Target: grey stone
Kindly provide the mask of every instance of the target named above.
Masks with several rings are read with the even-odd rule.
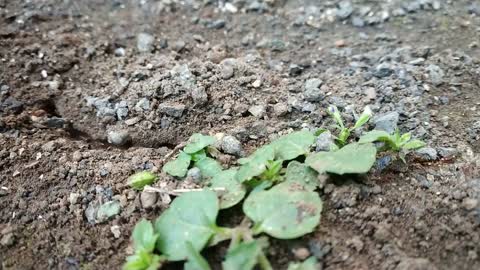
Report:
[[[141,204],[144,209],[148,209],[153,207],[157,201],[158,197],[158,194],[155,192],[148,192],[144,190],[140,195],[140,200]]]
[[[438,147],[437,150],[439,156],[443,158],[448,158],[446,159],[452,158],[459,154],[459,151],[455,148],[442,147]]]
[[[126,101],[121,101],[115,104],[115,106],[116,114],[118,119],[121,120],[125,119],[128,115],[129,111],[128,106]]]
[[[364,27],[365,25],[365,21],[360,17],[359,17],[356,16],[352,18],[352,25],[356,27]]]
[[[73,204],[77,204],[81,195],[78,193],[70,193],[68,200],[70,204],[75,205]]]
[[[207,103],[208,99],[208,96],[206,91],[204,87],[202,86],[198,87],[195,87],[192,91],[191,95],[193,100],[195,104],[203,105],[203,104]]]
[[[278,116],[282,116],[288,113],[288,108],[287,104],[280,102],[276,104],[273,107],[274,114]]]
[[[312,78],[314,79],[310,79],[305,82],[305,90],[304,94],[307,101],[316,102],[320,101],[324,98],[324,94],[321,92],[320,87],[323,83],[321,79],[316,78]]]
[[[374,71],[373,74],[375,77],[382,78],[387,77],[394,73],[394,70],[390,64],[386,63],[382,63],[377,66]]]
[[[400,261],[400,262],[395,269],[396,270],[437,270],[437,267],[431,263],[428,259],[422,258],[405,258]]]
[[[154,37],[151,35],[147,33],[139,33],[137,36],[137,49],[141,52],[150,52],[154,49],[153,45],[154,41]]]
[[[13,245],[15,242],[15,237],[13,233],[8,233],[3,235],[0,241],[0,245],[5,247],[9,247]]]
[[[427,73],[428,71],[429,78],[431,82],[434,86],[438,86],[440,85],[444,82],[443,79],[444,75],[445,75],[443,71],[440,67],[436,65],[430,64],[430,65],[426,67]]]
[[[194,182],[200,182],[202,180],[202,176],[200,168],[194,167],[187,171],[187,178],[193,181]]]
[[[399,119],[399,113],[395,111],[384,114],[374,119],[375,127],[375,129],[385,131],[389,133],[393,133],[396,130]]]
[[[162,103],[164,104],[160,104],[158,109],[159,109],[160,112],[170,116],[175,117],[177,118],[182,116],[185,109],[185,105],[181,104],[168,104]]]
[[[107,221],[110,218],[115,216],[119,214],[121,209],[120,202],[116,201],[108,201],[100,206],[96,214],[96,222],[99,223]]]
[[[221,68],[221,75],[223,79],[227,80],[233,77],[234,75],[234,68],[232,66],[228,65],[222,65]]]
[[[317,137],[315,145],[316,145],[316,150],[317,152],[324,151],[330,151],[335,144],[334,141],[333,137],[330,131],[326,131],[322,133]]]
[[[296,76],[300,75],[303,71],[303,68],[300,66],[296,64],[290,64],[290,67],[289,65],[288,71],[289,75],[293,77]]]
[[[222,138],[221,144],[221,148],[223,151],[225,153],[237,156],[241,156],[242,154],[243,148],[242,150],[242,145],[238,139],[233,136],[229,135],[227,135]]]
[[[186,42],[182,40],[180,40],[176,41],[173,45],[173,50],[177,52],[181,52],[186,46]]]
[[[125,49],[121,47],[117,48],[114,51],[114,55],[118,57],[122,57],[125,56]]]
[[[472,14],[479,16],[480,16],[480,3],[476,2],[478,3],[471,3],[467,8],[469,13]]]
[[[263,118],[265,116],[266,112],[266,106],[264,105],[254,105],[249,108],[248,111],[249,112],[254,116],[258,118]]]
[[[423,161],[432,161],[437,160],[438,156],[437,152],[434,148],[430,147],[425,147],[415,151],[415,156],[419,159]]]
[[[214,29],[222,29],[226,24],[225,20],[219,19],[220,20],[215,20],[210,22],[207,24],[207,28]]]
[[[125,144],[130,140],[130,136],[126,130],[112,130],[114,131],[109,131],[107,137],[108,142],[114,145],[120,146]]]
[[[336,16],[342,20],[348,18],[353,12],[353,6],[351,2],[349,1],[343,1],[338,4],[338,8],[336,11]]]
[[[150,110],[150,101],[146,98],[142,98],[136,103],[135,108],[135,110],[139,112],[146,111]]]

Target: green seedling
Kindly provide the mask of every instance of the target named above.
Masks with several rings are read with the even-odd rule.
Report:
[[[367,105],[363,112],[360,116],[356,122],[353,127],[346,127],[342,117],[338,109],[335,105],[330,105],[327,110],[327,112],[334,120],[336,124],[335,126],[339,131],[338,136],[334,137],[338,147],[340,148],[346,145],[351,132],[363,126],[370,120],[372,113],[371,109]],[[322,132],[320,129],[317,133]]]
[[[359,143],[383,142],[385,144],[379,149],[382,151],[390,151],[397,152],[401,160],[406,164],[405,157],[409,151],[419,149],[426,145],[423,141],[416,139],[412,139],[410,133],[401,134],[397,128],[393,134],[389,134],[388,132],[377,130],[375,130],[368,132],[360,138]]]
[[[124,270],[154,270],[158,269],[165,260],[165,257],[160,255],[154,254],[155,245],[159,235],[154,233],[154,229],[150,221],[143,219],[135,226],[132,236],[135,252],[135,254],[128,257],[126,262],[123,267]]]
[[[238,160],[239,167],[225,170],[214,158],[218,151],[211,146],[214,142],[213,137],[195,134],[190,138],[189,143],[179,154],[177,158],[164,165],[163,170],[176,177],[184,177],[191,166],[199,168],[204,176],[209,177],[203,189],[182,194],[173,201],[168,209],[159,216],[153,225],[144,219],[135,228],[133,234],[135,254],[128,257],[123,270],[156,270],[164,261],[185,261],[184,269],[210,270],[208,263],[201,255],[201,251],[206,247],[215,245],[223,241],[230,241],[229,249],[222,264],[224,270],[249,270],[256,269],[269,270],[273,269],[263,251],[268,247],[267,236],[279,239],[294,239],[314,231],[319,224],[323,205],[321,198],[317,192],[319,174],[332,173],[341,175],[367,173],[375,162],[377,149],[371,142],[382,141],[393,150],[416,149],[423,146],[422,142],[411,139],[409,134],[390,134],[370,132],[361,138],[359,143],[346,144],[350,133],[370,120],[371,113],[368,106],[353,127],[346,128],[336,107],[331,105],[330,112],[340,130],[337,142],[340,148],[329,152],[309,153],[316,136],[307,130],[290,133],[258,149],[248,157]],[[218,226],[216,220],[220,210],[235,206],[243,201],[242,209],[245,216],[244,221],[236,227],[228,228]],[[145,172],[132,176],[130,182],[133,188],[139,189],[155,180],[154,175]],[[307,270],[316,269],[317,262],[313,257],[302,262],[289,264],[288,270]]]

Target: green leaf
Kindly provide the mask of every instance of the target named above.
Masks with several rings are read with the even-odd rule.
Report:
[[[261,253],[261,248],[260,244],[256,241],[246,242],[241,243],[232,249],[227,252],[226,259],[222,264],[224,270],[250,270],[254,268],[258,261],[258,257]]]
[[[207,136],[197,133],[195,133],[190,137],[188,146],[187,144],[183,150],[183,151],[188,154],[193,154],[205,148],[206,147],[215,143],[215,138],[211,136]]]
[[[195,167],[199,168],[204,178],[206,177],[208,178],[213,177],[219,174],[223,169],[223,167],[214,159],[207,157],[199,161],[195,162]]]
[[[225,188],[226,190],[220,193],[219,199],[220,201],[220,209],[225,209],[231,207],[235,205],[243,199],[246,193],[245,186],[235,180],[235,175],[237,171],[233,169],[229,169],[231,170],[226,170],[221,172],[217,175],[212,178],[211,183],[211,188]]]
[[[184,266],[184,270],[211,270],[211,269],[207,261],[202,256],[193,246],[190,242],[186,242],[188,262],[186,262]]]
[[[165,259],[163,256],[155,255],[148,252],[144,250],[140,250],[133,255],[127,257],[127,262],[123,265],[122,269],[125,270],[155,270],[159,269]]]
[[[293,161],[288,164],[285,177],[285,182],[292,183],[297,183],[303,185],[307,189],[312,191],[316,189],[318,184],[318,178],[317,180],[318,173],[309,167],[297,161]]]
[[[355,124],[353,128],[350,129],[353,130],[359,128],[365,124],[369,121],[371,116],[372,116],[372,112],[369,106],[366,106],[363,112],[358,119]]]
[[[207,155],[204,149],[201,150],[195,153],[191,154],[191,160],[195,162],[199,161],[207,157]]]
[[[374,145],[370,143],[366,144],[353,143],[347,145],[335,152],[321,152],[308,156],[305,162],[305,164],[311,167],[321,174],[326,172],[338,174],[357,173],[364,173],[368,172],[375,162],[376,154],[376,149]]]
[[[291,239],[299,237],[313,231],[320,221],[320,215],[322,208],[322,201],[317,193],[306,189],[303,185],[296,183],[289,183],[285,182],[279,184],[268,190],[260,191],[250,194],[245,201],[243,205],[243,212],[255,223],[254,228],[254,233],[259,233],[264,232],[276,238],[283,239]]]
[[[142,190],[144,186],[152,184],[156,179],[156,175],[150,172],[146,171],[141,171],[143,172],[138,172],[133,175],[129,177],[128,184],[133,187],[133,188],[138,190]]]
[[[342,129],[344,128],[344,125],[343,120],[340,113],[338,109],[335,105],[330,105],[327,110],[327,113],[334,119],[338,126]]]
[[[400,144],[402,145],[410,141],[411,139],[411,133],[407,132],[409,133],[406,133],[402,135],[401,134],[400,140]]]
[[[304,261],[305,262],[297,263],[290,263],[287,270],[315,270],[319,269],[319,266],[315,257],[309,257],[309,258]]]
[[[414,140],[412,140],[403,145],[403,148],[407,150],[414,150],[422,148],[426,145],[426,143],[420,140],[416,139]]]
[[[191,156],[189,155],[184,152],[180,152],[179,156],[175,159],[166,163],[163,167],[163,171],[173,176],[180,177],[184,177],[186,174],[191,161]]]
[[[267,161],[266,167],[267,167],[266,171],[262,174],[261,178],[263,178],[269,180],[276,180],[276,177],[278,177],[282,168],[282,165],[283,161],[281,160],[278,160],[274,161]]]
[[[302,130],[285,135],[276,140],[271,143],[275,148],[275,158],[281,160],[291,160],[296,158],[309,152],[310,146],[314,143],[315,137],[312,133],[308,131]]]
[[[155,244],[158,238],[158,234],[155,234],[153,226],[151,222],[143,218],[139,223],[136,224],[132,234],[134,245],[136,251],[140,250],[144,250],[148,252],[153,252],[154,248],[155,248]]]
[[[267,145],[260,148],[248,158],[243,160],[243,165],[239,169],[235,177],[238,182],[242,183],[253,178],[253,177],[261,175],[266,169],[266,165],[268,161],[273,160],[275,156],[275,150],[272,145]]]
[[[360,137],[359,143],[370,143],[378,141],[385,142],[387,142],[391,140],[390,138],[390,134],[388,132],[379,130],[373,130],[369,132]]]
[[[159,236],[156,247],[161,253],[166,255],[170,261],[185,260],[188,255],[186,242],[190,241],[195,250],[199,251],[205,246],[216,231],[217,228],[215,224],[219,209],[219,203],[215,192],[208,190],[197,191],[185,193],[175,199],[170,206],[155,222],[155,229]]]

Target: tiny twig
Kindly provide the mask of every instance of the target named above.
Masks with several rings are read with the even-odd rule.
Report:
[[[165,156],[160,162],[162,164],[176,153],[179,149],[183,148],[186,144],[187,143],[183,142],[178,145],[171,151],[167,154]]]
[[[173,196],[177,196],[180,194],[188,192],[202,191],[205,189],[180,189],[168,190],[157,188],[147,185],[144,187],[144,191],[148,192],[152,192],[163,193],[168,194]],[[227,189],[223,188],[212,188],[212,190],[217,191],[224,191]]]

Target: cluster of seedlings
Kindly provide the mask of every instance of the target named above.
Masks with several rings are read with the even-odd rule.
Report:
[[[263,146],[247,157],[237,160],[238,166],[226,169],[214,158],[219,151],[213,147],[216,138],[194,133],[177,157],[164,165],[163,171],[178,178],[185,177],[189,168],[198,167],[205,181],[203,189],[182,194],[173,201],[168,209],[161,214],[153,223],[142,219],[135,227],[133,233],[134,255],[129,256],[124,266],[124,270],[151,270],[160,268],[162,264],[168,261],[185,261],[184,270],[206,270],[211,268],[200,252],[204,249],[224,241],[231,241],[221,267],[226,270],[249,270],[256,266],[264,270],[273,269],[264,252],[268,246],[268,236],[279,239],[292,239],[300,237],[313,231],[319,225],[322,208],[322,201],[319,194],[316,190],[319,185],[319,174],[365,174],[374,166],[378,151],[396,152],[403,161],[407,151],[423,147],[424,143],[418,140],[412,140],[409,133],[401,135],[397,130],[394,134],[375,130],[366,133],[355,143],[350,137],[351,133],[368,122],[372,114],[368,106],[352,127],[346,127],[339,111],[335,106],[329,106],[328,111],[336,124],[335,142],[330,151],[311,153],[310,150],[316,139],[324,130],[313,132],[305,130],[293,132]],[[229,228],[219,226],[216,221],[219,211],[241,204],[245,217],[237,227]],[[140,172],[131,177],[129,183],[133,188],[141,190],[155,181],[156,176],[149,172]],[[316,259],[312,257],[302,262],[289,264],[288,269],[318,269]]]

